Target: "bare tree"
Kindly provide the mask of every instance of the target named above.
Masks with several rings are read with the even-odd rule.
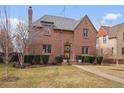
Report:
[[[103,56],[103,61],[107,58],[111,57],[112,55],[113,57],[113,51],[111,47],[106,47],[102,50],[104,51],[100,54]]]
[[[40,37],[42,34],[42,32],[38,31],[34,28],[31,28],[30,32],[29,29],[28,25],[25,24],[27,23],[19,22],[17,25],[16,31],[17,33],[16,32],[15,43],[15,47],[16,51],[20,54],[18,55],[19,57],[19,61],[21,65],[22,66],[24,62],[24,56],[27,54],[29,54],[29,47],[34,48],[35,45],[37,41],[36,39]]]
[[[28,47],[28,27],[25,23],[19,22],[17,25],[16,31],[17,31],[15,39],[15,48],[17,52],[19,57],[19,61],[22,67],[24,60],[24,56],[26,52],[26,50]]]
[[[1,49],[4,54],[4,61],[6,65],[5,66],[5,77],[7,81],[8,77],[8,64],[10,60],[11,59],[9,55],[13,50],[13,43],[12,45],[13,34],[11,28],[11,24],[9,18],[8,12],[6,6],[3,6],[3,12],[1,7],[0,14],[0,19],[1,17],[0,24],[1,24],[0,27],[1,31],[0,29],[0,45]]]

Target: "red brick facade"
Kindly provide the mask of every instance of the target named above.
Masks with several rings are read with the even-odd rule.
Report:
[[[78,55],[82,54],[82,48],[83,46],[87,46],[88,48],[88,54],[93,55],[97,54],[96,53],[96,38],[97,32],[93,25],[89,19],[88,16],[85,16],[79,23],[75,28],[73,31],[63,30],[58,29],[57,31],[57,29],[53,29],[51,30],[49,35],[44,35],[44,34],[40,36],[40,37],[35,40],[35,46],[31,48],[29,52],[33,54],[40,55],[38,54],[42,55],[43,53],[43,45],[47,44],[50,45],[51,45],[51,53],[47,53],[49,56],[50,54],[50,62],[53,62],[56,55],[57,56],[64,55],[64,45],[69,44],[70,46],[70,60],[74,60],[76,55]],[[83,35],[83,29],[86,28],[88,29],[88,36],[85,38]],[[41,33],[45,30],[41,27],[42,28],[37,28],[37,30],[36,29],[36,27],[32,27],[35,28],[35,30],[34,31],[39,31]],[[30,21],[30,18],[29,19]]]

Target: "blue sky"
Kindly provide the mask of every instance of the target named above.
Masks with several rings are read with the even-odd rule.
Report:
[[[100,24],[103,25],[110,25],[110,26],[124,22],[124,6],[118,6],[120,5],[113,6],[111,5],[107,6],[103,5],[99,6],[91,5],[93,6],[89,5],[91,6],[85,5],[80,6],[78,5],[69,5],[67,6],[66,4],[65,9],[65,17],[68,17],[73,18],[79,20],[85,15],[88,15],[90,19],[93,23],[97,29],[99,28]],[[64,16],[64,6],[60,5],[43,5],[39,6],[37,5],[33,6],[32,4],[33,12],[33,21],[34,21],[46,14],[52,15],[63,16]],[[11,18],[17,18],[21,20],[27,21],[28,15],[28,9],[29,5],[26,6],[22,5],[17,5],[15,6],[8,6],[9,11],[11,16]]]

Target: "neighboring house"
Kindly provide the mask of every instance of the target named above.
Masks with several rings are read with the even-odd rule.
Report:
[[[107,58],[105,59],[109,59],[106,61],[112,63],[118,62],[116,63],[120,62],[118,63],[124,63],[124,23],[123,23],[110,27],[101,26],[98,32],[97,37],[97,52],[99,55],[103,55]]]
[[[97,34],[97,39],[96,44],[97,54],[100,55],[104,55],[105,57],[105,53],[108,52],[108,48],[112,49],[111,48],[111,46],[109,46],[109,36],[108,38],[109,28],[111,27],[105,26],[101,26]]]
[[[83,17],[80,21],[75,20],[75,19],[63,17],[58,16],[46,15],[42,17],[36,21],[32,23],[32,16],[33,12],[31,7],[30,6],[28,11],[29,17],[29,29],[30,35],[29,34],[30,38],[34,33],[39,32],[39,34],[35,36],[34,34],[34,38],[30,40],[34,43],[30,46],[29,51],[30,54],[38,55],[42,55],[47,54],[45,55],[50,55],[50,62],[53,62],[55,57],[55,56],[59,56],[62,55],[67,58],[70,58],[70,61],[74,61],[77,54],[78,55],[84,54],[95,55],[96,53],[96,38],[97,32],[94,26],[90,20],[87,15]]]

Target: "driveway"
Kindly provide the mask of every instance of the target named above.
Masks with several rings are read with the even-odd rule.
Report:
[[[97,75],[98,76],[100,76],[104,78],[116,81],[124,84],[124,79],[120,78],[116,76],[115,76],[105,73],[98,71],[92,68],[92,69],[87,66],[73,65],[73,66],[81,69],[86,71]]]

